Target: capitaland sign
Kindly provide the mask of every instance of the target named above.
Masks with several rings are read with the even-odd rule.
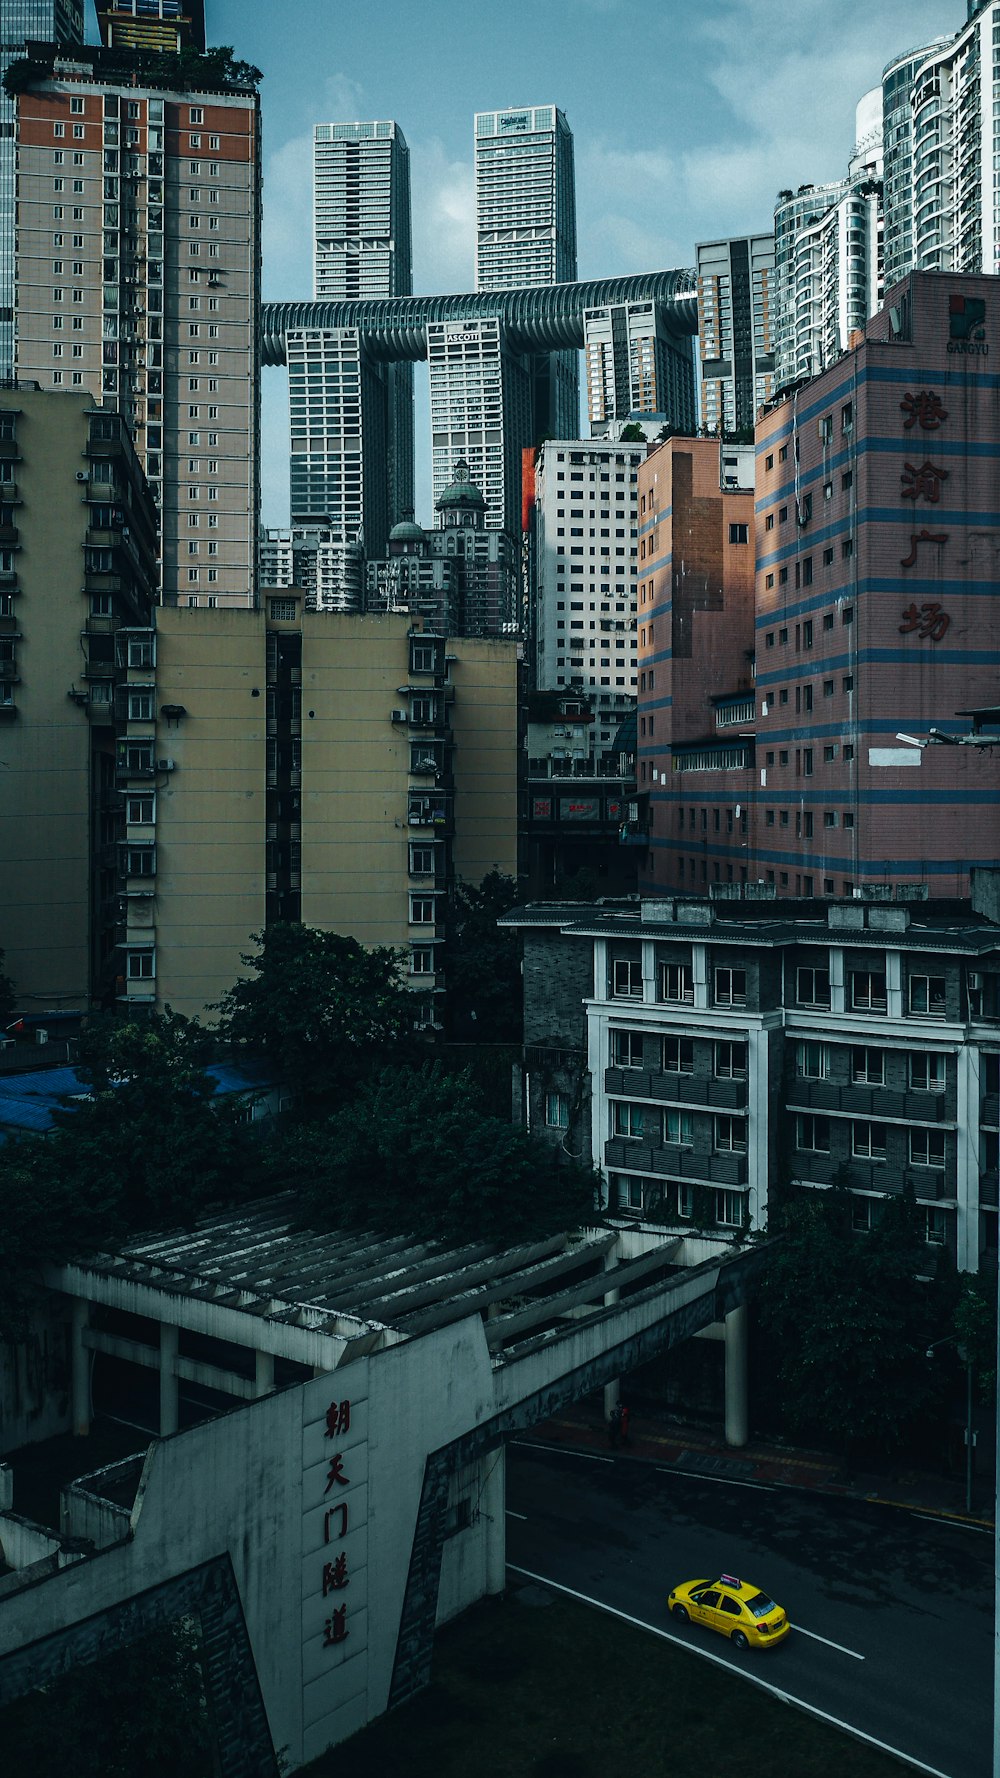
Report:
[[[529,112],[525,112],[504,114],[499,117],[499,127],[504,130],[511,129],[524,129],[530,127],[531,116]]]
[[[985,332],[985,299],[954,293],[949,298],[949,338],[946,349],[949,354],[979,356],[986,357],[990,351]]]

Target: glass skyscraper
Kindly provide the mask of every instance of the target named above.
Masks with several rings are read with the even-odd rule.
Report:
[[[13,377],[14,364],[16,101],[0,86],[0,380]],[[82,42],[84,33],[83,0],[2,0],[0,7],[0,83],[11,64],[22,58],[27,41],[62,42]]]

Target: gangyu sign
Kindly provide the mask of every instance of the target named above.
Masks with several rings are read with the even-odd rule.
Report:
[[[949,354],[988,356],[989,350],[985,333],[985,299],[954,293],[949,296],[949,338],[946,349]]]

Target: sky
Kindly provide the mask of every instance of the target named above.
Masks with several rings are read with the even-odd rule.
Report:
[[[207,0],[208,42],[227,45],[262,69],[264,173],[263,286],[265,300],[311,296],[311,144],[314,123],[394,117],[410,144],[415,293],[470,290],[474,281],[473,115],[477,110],[554,103],[564,111],[575,134],[579,273],[586,278],[692,265],[696,241],[771,230],[776,191],[842,176],[853,143],[855,106],[894,55],[955,31],[966,18],[965,0],[732,0],[486,0],[459,6],[452,0],[353,0]],[[288,519],[286,378],[280,370],[263,372],[263,522],[282,526]],[[417,366],[417,517],[431,523],[425,378]]]

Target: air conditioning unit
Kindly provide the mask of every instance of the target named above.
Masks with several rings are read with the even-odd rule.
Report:
[[[393,723],[400,724],[405,724],[407,721],[407,713],[405,709],[393,709],[391,713],[391,719]]]
[[[981,991],[983,984],[983,977],[980,971],[969,971],[967,977],[968,987],[970,991]]]
[[[168,773],[176,769],[172,758],[161,758],[156,760],[156,771]]]
[[[79,483],[83,483],[87,482],[88,478],[87,472],[83,471],[78,471],[76,474],[76,481]]]

